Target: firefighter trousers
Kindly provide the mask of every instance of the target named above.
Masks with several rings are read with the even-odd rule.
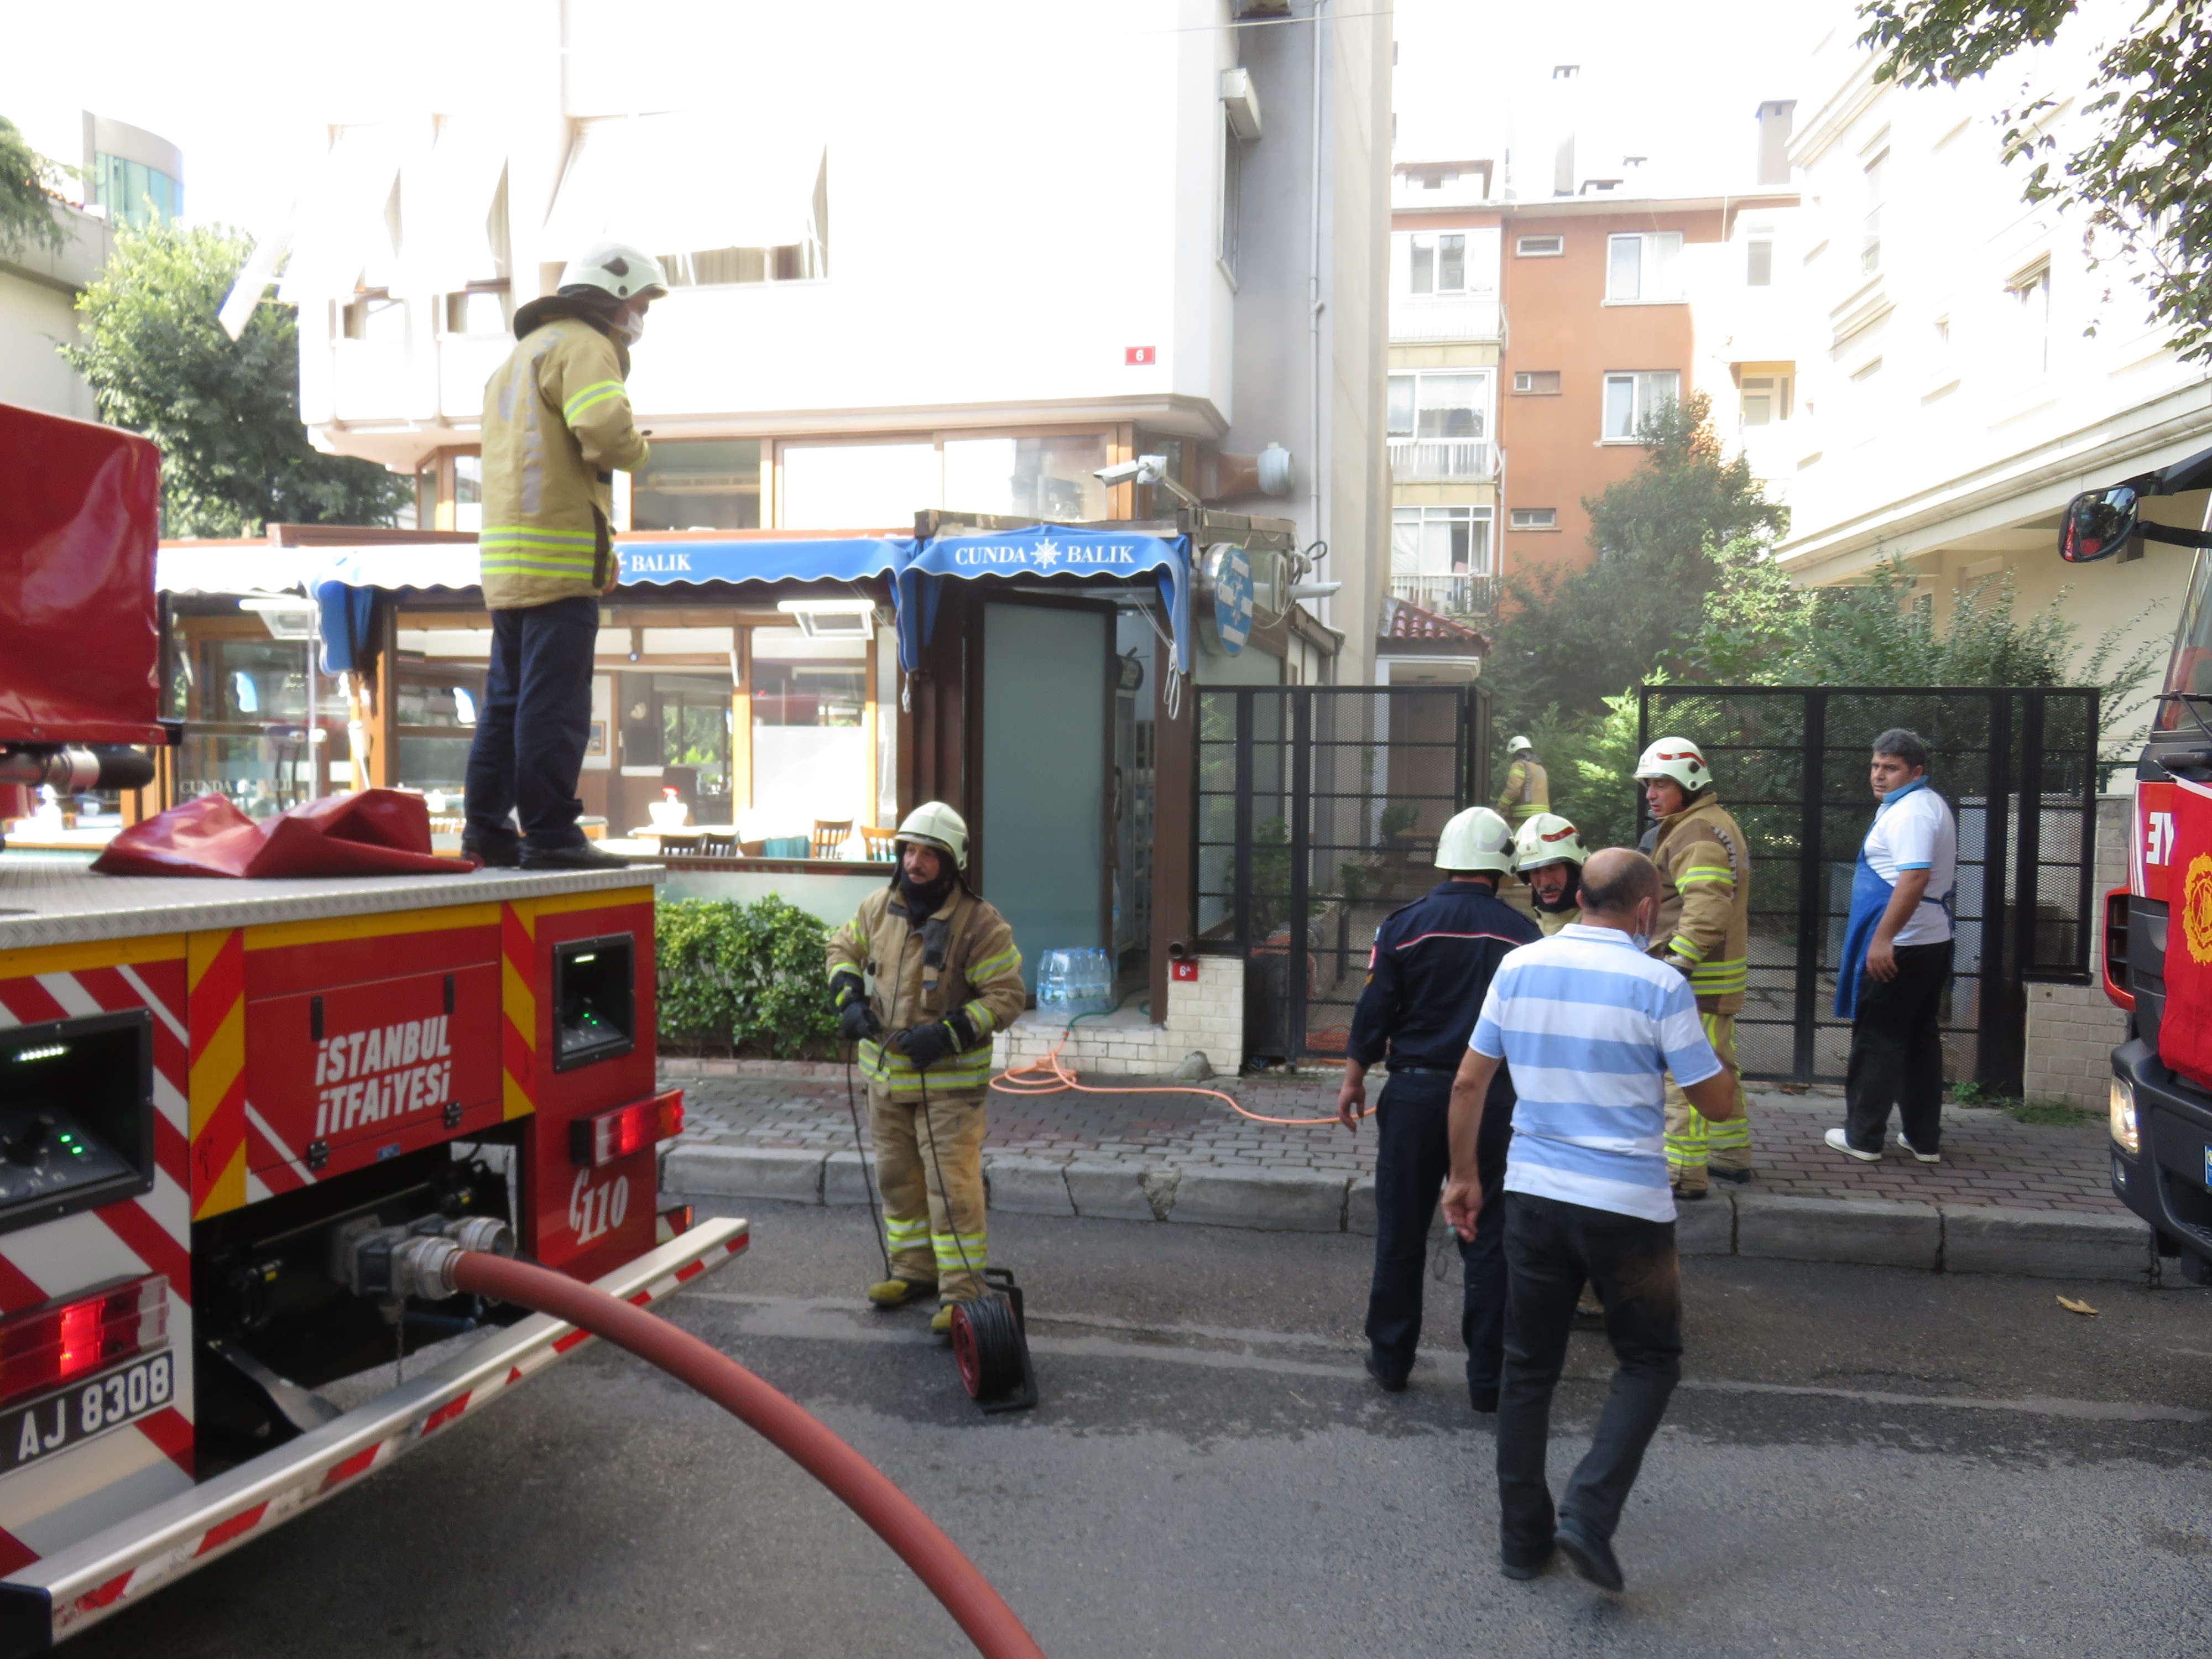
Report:
[[[1670,1076],[1666,1085],[1665,1146],[1671,1184],[1683,1191],[1702,1191],[1708,1186],[1708,1170],[1748,1170],[1753,1165],[1752,1132],[1746,1115],[1746,1098],[1739,1079],[1736,1089],[1737,1115],[1717,1122],[1699,1114]],[[1719,1058],[1732,1066],[1737,1062],[1734,1015],[1700,1011],[1700,1022],[1706,1036]]]
[[[870,1119],[888,1248],[895,1277],[917,1283],[937,1282],[942,1301],[970,1300],[984,1293],[981,1269],[987,1265],[987,1232],[981,1154],[986,1126],[984,1093],[973,1090],[929,1093],[926,1103],[893,1098],[887,1091],[869,1090]]]

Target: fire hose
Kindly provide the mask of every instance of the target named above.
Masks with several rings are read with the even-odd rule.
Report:
[[[696,1389],[757,1431],[823,1484],[878,1534],[938,1598],[985,1659],[1043,1659],[1042,1651],[1011,1609],[954,1542],[892,1481],[811,1413],[738,1364],[694,1336],[617,1298],[544,1267],[438,1240],[423,1242],[422,1295],[477,1294],[526,1307],[570,1323],[635,1355]]]

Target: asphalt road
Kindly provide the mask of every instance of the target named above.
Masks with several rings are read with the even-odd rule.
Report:
[[[1561,1568],[1527,1585],[1498,1577],[1491,1419],[1473,1418],[1448,1350],[1401,1396],[1380,1395],[1358,1368],[1368,1240],[993,1214],[993,1251],[1029,1285],[1043,1406],[1023,1417],[981,1418],[917,1310],[878,1316],[857,1300],[876,1263],[862,1212],[757,1205],[750,1253],[672,1304],[674,1316],[809,1406],[899,1481],[968,1550],[1052,1655],[1340,1658],[1376,1654],[2175,1656],[2212,1650],[2212,1294],[1719,1259],[1687,1264],[1687,1374],[1616,1540],[1631,1584],[1607,1597]],[[956,1628],[871,1533],[750,1431],[623,1355],[593,1346],[374,1479],[70,1643],[76,1659],[447,1655],[573,1659],[701,1653],[756,1659],[968,1654]],[[1555,1487],[1594,1415],[1610,1358],[1597,1335],[1577,1335],[1554,1430]],[[1455,1333],[1455,1285],[1431,1283],[1432,1330]],[[2100,1308],[2094,1319],[2058,1307],[2062,1291]]]

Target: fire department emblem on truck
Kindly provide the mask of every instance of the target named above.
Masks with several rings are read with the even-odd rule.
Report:
[[[2183,918],[2185,936],[2192,960],[2198,963],[2212,963],[2212,854],[2200,854],[2191,860],[2184,884]]]
[[[322,1040],[316,1052],[317,1138],[443,1104],[451,1095],[453,1069],[448,1036],[449,1016],[437,1016],[368,1028]]]

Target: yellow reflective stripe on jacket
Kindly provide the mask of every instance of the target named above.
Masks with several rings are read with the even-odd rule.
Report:
[[[994,1028],[995,1023],[990,1010],[979,997],[963,1005],[963,1012],[967,1014],[973,1028],[979,1037],[988,1036]]]
[[[1705,963],[1693,968],[1689,981],[1695,994],[1706,995],[1723,995],[1745,989],[1747,984],[1747,958],[1736,959]]]
[[[1692,940],[1682,934],[1677,934],[1669,940],[1666,948],[1670,953],[1694,964],[1702,961],[1702,950]]]
[[[859,1066],[866,1079],[898,1089],[938,1088],[949,1091],[981,1086],[988,1082],[991,1060],[991,1049],[987,1043],[938,1061],[926,1073],[917,1070],[906,1054],[871,1040],[864,1040],[859,1046]]]
[[[971,983],[987,980],[1002,972],[1018,969],[1022,958],[1018,947],[1010,947],[985,959],[971,964],[965,970]]]
[[[562,408],[563,420],[572,424],[584,411],[609,398],[624,393],[624,386],[621,380],[607,380],[587,386],[569,398]]]

